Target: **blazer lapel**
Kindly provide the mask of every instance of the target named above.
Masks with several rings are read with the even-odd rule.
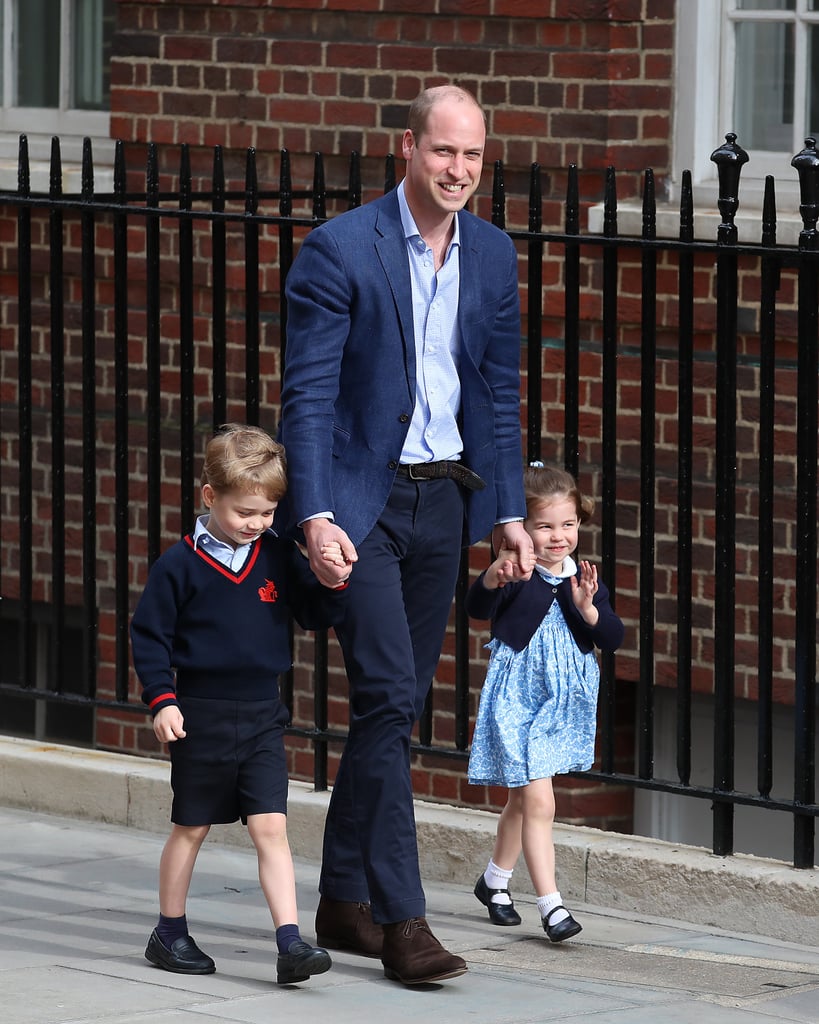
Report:
[[[478,317],[481,307],[481,285],[483,268],[481,263],[479,246],[469,217],[459,213],[460,249],[460,263],[459,304],[458,314],[462,343],[467,350],[471,350],[471,342],[474,337],[474,331],[469,327]]]
[[[378,210],[375,223],[376,238],[375,248],[396,306],[404,348],[410,397],[414,401],[416,371],[413,308],[406,243],[397,198],[392,195],[384,198],[392,201],[383,203]]]

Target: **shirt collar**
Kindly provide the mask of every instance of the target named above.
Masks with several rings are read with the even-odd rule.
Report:
[[[535,569],[538,574],[548,581],[559,581],[576,575],[577,569],[577,565],[571,556],[566,556],[563,561],[562,568],[557,576],[538,564],[535,565]]]
[[[202,515],[197,518],[193,533],[193,545],[195,550],[201,541],[206,548],[209,545],[219,544],[225,547],[230,547],[217,538],[208,530],[207,525],[209,519],[209,515]],[[266,532],[278,536],[275,530],[269,528]]]
[[[405,194],[405,184],[403,179],[396,189],[401,219],[406,240],[422,237],[410,210]],[[454,225],[453,236],[449,246],[460,245],[460,227],[459,218],[456,213],[454,220]]]

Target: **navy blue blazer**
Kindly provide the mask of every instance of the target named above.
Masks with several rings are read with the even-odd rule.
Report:
[[[602,650],[613,651],[621,646],[624,636],[624,625],[611,607],[608,589],[600,580],[593,602],[599,613],[598,623],[592,628],[584,621],[572,598],[570,577],[553,586],[535,571],[528,581],[506,584],[503,588],[489,589],[483,585],[483,572],[470,588],[465,599],[466,612],[475,619],[492,619],[491,635],[503,641],[517,651],[523,650],[530,641],[555,599],[557,599],[569,628],[582,653],[589,653],[596,646]]]
[[[287,342],[282,392],[281,439],[287,451],[289,483],[286,504],[290,525],[327,510],[356,546],[369,534],[387,503],[414,408],[416,375],[411,286],[407,250],[397,197],[394,191],[313,229],[306,237],[286,280]],[[470,544],[488,535],[498,518],[525,517],[519,391],[521,337],[516,252],[508,235],[464,210],[458,214],[460,235],[459,324],[463,343],[460,354],[462,460],[487,482],[485,490],[465,493],[466,541]]]

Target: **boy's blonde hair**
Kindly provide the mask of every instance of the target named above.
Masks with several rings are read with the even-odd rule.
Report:
[[[565,499],[574,503],[578,519],[581,524],[589,520],[593,514],[595,503],[591,497],[583,495],[574,477],[565,470],[533,463],[524,470],[524,489],[528,511],[535,505]]]
[[[248,494],[262,495],[271,501],[277,502],[284,496],[287,487],[285,448],[259,427],[230,423],[222,426],[207,445],[201,481],[202,485],[209,484],[218,494],[236,490]]]

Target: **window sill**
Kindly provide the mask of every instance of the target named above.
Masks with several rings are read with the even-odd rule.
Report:
[[[741,203],[734,222],[737,228],[738,240],[741,244],[760,244],[762,232],[762,216],[761,205],[747,205],[744,209]],[[617,226],[619,235],[640,237],[643,231],[642,218],[642,204],[638,201],[623,201],[617,203]],[[662,239],[679,239],[680,214],[678,205],[658,203],[656,210],[656,235]],[[798,246],[799,236],[804,226],[798,213],[777,211],[776,231],[777,245]],[[716,241],[719,226],[722,220],[718,209],[706,210],[698,209],[695,203],[694,222],[694,238],[699,241]],[[604,204],[598,203],[588,209],[588,230],[593,233],[603,234]]]

